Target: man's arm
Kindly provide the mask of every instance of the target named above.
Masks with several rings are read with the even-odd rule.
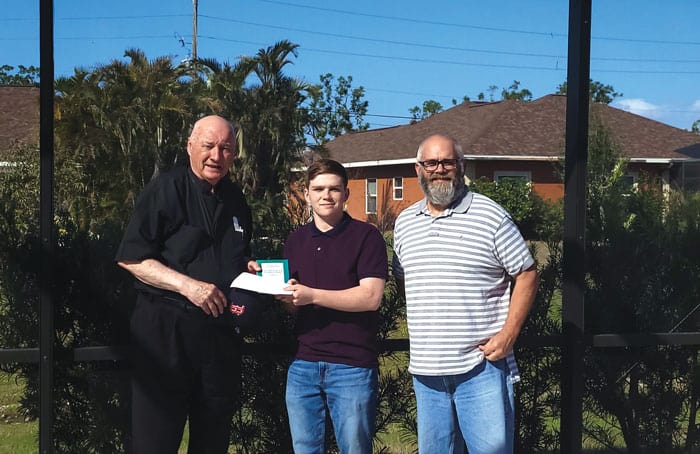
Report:
[[[479,345],[479,347],[484,353],[486,359],[490,361],[495,361],[507,356],[512,349],[525,321],[534,301],[538,286],[538,277],[535,265],[514,277],[514,285],[512,290],[507,318],[501,331],[488,340],[485,344]]]
[[[193,304],[199,307],[207,314],[216,317],[223,312],[227,302],[226,296],[213,284],[197,280],[174,270],[154,259],[146,259],[137,262],[127,261],[117,261],[118,265],[127,270],[139,280],[154,287],[175,292],[181,294]]]
[[[379,308],[383,295],[385,283],[384,279],[374,277],[361,279],[358,285],[349,289],[339,290],[325,290],[308,287],[300,284],[290,284],[285,290],[292,290],[292,295],[279,298],[279,299],[297,306],[312,304],[346,312],[356,312],[373,311]]]

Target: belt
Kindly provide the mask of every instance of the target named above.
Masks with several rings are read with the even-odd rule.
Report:
[[[227,328],[234,328],[234,332],[239,333],[233,316],[227,309],[217,317],[207,315],[202,309],[195,305],[185,298],[177,294],[173,293],[155,294],[150,292],[142,291],[138,293],[151,302],[171,305],[176,307],[183,311],[203,319],[210,324],[220,326]]]
[[[178,297],[173,295],[167,294],[157,294],[145,291],[141,291],[140,294],[142,296],[146,299],[152,302],[160,302],[173,305],[188,312],[193,312],[197,311],[202,312],[199,308],[187,300],[183,297]]]

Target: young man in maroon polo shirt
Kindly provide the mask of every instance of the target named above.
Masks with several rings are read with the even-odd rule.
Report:
[[[344,454],[371,454],[375,427],[377,395],[377,351],[376,340],[379,306],[382,299],[388,269],[386,245],[379,231],[373,225],[352,219],[343,209],[349,195],[347,172],[341,164],[332,160],[325,159],[314,162],[308,169],[305,196],[312,210],[313,221],[290,234],[285,245],[285,256],[289,261],[291,279],[287,288],[293,294],[278,297],[296,309],[297,321],[298,350],[288,372],[286,402],[295,454],[325,453],[326,410],[329,412],[340,452]]]

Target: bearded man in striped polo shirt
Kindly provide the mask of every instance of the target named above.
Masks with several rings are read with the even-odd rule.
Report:
[[[538,283],[535,263],[521,234],[509,215],[501,206],[485,196],[471,192],[464,182],[463,150],[454,139],[443,135],[432,135],[419,145],[415,167],[425,198],[402,211],[395,223],[393,273],[400,287],[405,288],[410,346],[409,371],[412,375],[417,404],[418,440],[420,454],[462,453],[466,444],[469,454],[513,452],[514,408],[513,384],[520,379],[512,349],[534,300]]]

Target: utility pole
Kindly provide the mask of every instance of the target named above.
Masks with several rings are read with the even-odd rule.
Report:
[[[198,7],[198,0],[193,0],[193,28],[192,51],[192,60],[197,60],[197,29]]]

